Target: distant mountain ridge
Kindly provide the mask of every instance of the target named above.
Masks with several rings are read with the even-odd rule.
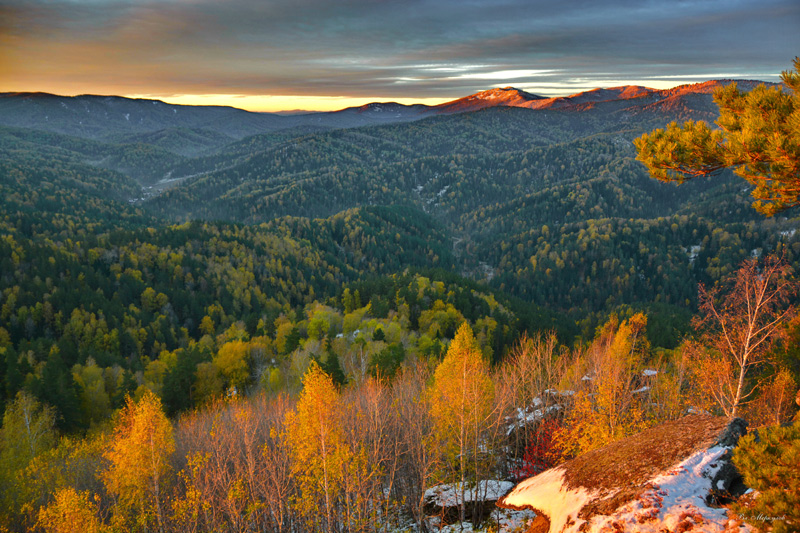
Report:
[[[562,97],[543,97],[512,87],[494,88],[435,106],[419,104],[406,105],[393,102],[375,102],[336,111],[286,115],[251,112],[226,106],[192,106],[171,104],[158,100],[137,99],[115,96],[83,95],[71,97],[40,93],[0,93],[0,125],[41,130],[94,139],[107,139],[122,135],[144,134],[179,128],[207,138],[224,137],[239,139],[255,134],[274,132],[298,127],[331,128],[346,128],[420,120],[430,116],[471,112],[494,107],[511,107],[581,111],[598,106],[608,106],[610,110],[626,107],[639,108],[664,102],[668,107],[670,102],[690,97],[708,100],[707,105],[713,105],[710,96],[714,89],[735,80],[712,80],[706,82],[662,90],[638,86],[626,86],[596,89]],[[763,82],[745,80],[736,82],[747,91]]]
[[[235,138],[286,128],[282,121],[283,117],[269,114],[253,113],[232,107],[212,106],[189,106],[170,104],[158,100],[136,99],[114,96],[83,95],[70,97],[41,93],[0,93],[0,125],[43,130],[86,138],[100,139],[116,134],[137,134],[153,132],[171,128],[185,128],[210,131]]]

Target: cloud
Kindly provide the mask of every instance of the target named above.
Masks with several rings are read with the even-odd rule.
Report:
[[[6,0],[0,8],[1,90],[43,90],[66,93],[296,95],[366,97],[456,97],[494,85],[517,84],[535,92],[537,84],[549,91],[560,83],[565,93],[577,85],[574,80],[674,79],[678,83],[708,73],[757,74],[774,79],[800,49],[800,5],[794,0],[599,1],[485,0],[410,0],[403,2],[369,0]]]

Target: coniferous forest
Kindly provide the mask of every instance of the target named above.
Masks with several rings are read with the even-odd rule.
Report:
[[[11,100],[44,96],[2,96],[0,135],[0,481],[0,531],[60,531],[65,518],[80,531],[423,531],[459,521],[493,528],[483,497],[468,505],[463,495],[488,480],[516,481],[601,445],[695,410],[744,417],[752,427],[791,421],[800,377],[800,320],[787,312],[796,301],[794,274],[800,264],[800,220],[794,207],[767,218],[751,207],[753,186],[728,171],[679,185],[655,181],[637,159],[633,139],[675,120],[716,120],[718,112],[708,92],[686,89],[657,104],[616,100],[560,109],[491,108],[381,125],[346,127],[298,125],[261,132],[254,123],[226,124],[226,131],[177,124],[150,131],[70,130],[65,123],[10,121]],[[740,316],[745,279],[758,280],[775,296],[762,319],[779,319],[748,364],[737,367],[719,342],[719,316]],[[463,496],[456,517],[432,504],[425,491],[447,484]],[[744,388],[735,398],[723,392],[742,372]]]

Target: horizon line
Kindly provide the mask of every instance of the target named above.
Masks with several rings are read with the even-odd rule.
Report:
[[[689,85],[697,85],[713,81],[751,81],[769,83],[775,83],[766,80],[720,75],[715,77],[687,76],[667,80],[662,77],[653,79],[631,80],[608,80],[611,84],[599,86],[591,86],[577,83],[571,86],[548,87],[538,84],[498,85],[460,96],[434,97],[385,97],[381,96],[365,97],[318,95],[267,95],[224,93],[186,94],[166,94],[162,92],[106,94],[80,91],[51,92],[47,90],[37,91],[5,91],[0,94],[6,95],[23,94],[43,94],[62,97],[94,96],[101,97],[116,97],[160,101],[171,105],[229,107],[255,113],[267,113],[287,115],[339,111],[349,108],[378,103],[383,104],[395,103],[405,105],[420,105],[434,106],[450,102],[486,91],[512,88],[537,96],[548,98],[566,97],[596,90],[633,86],[642,87],[653,90],[667,90]],[[691,78],[703,81],[693,81],[686,78]],[[310,104],[306,108],[303,103]]]

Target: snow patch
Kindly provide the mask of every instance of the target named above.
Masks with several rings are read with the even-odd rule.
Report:
[[[464,502],[479,501],[496,501],[511,490],[514,486],[514,483],[509,481],[489,480],[483,480],[478,483],[476,487],[469,487],[464,490]],[[430,488],[425,491],[425,499],[430,502],[439,507],[453,507],[457,506],[461,503],[462,491],[462,483],[448,484],[440,485]]]
[[[564,478],[564,470],[560,468],[555,468],[521,482],[511,493],[503,498],[503,506],[510,506],[520,509],[533,507],[549,517],[551,524],[550,531],[561,532],[571,518],[575,530],[578,531],[578,526],[584,521],[577,518],[579,511],[590,501],[600,493],[596,491],[589,491],[582,487],[575,489],[567,489]]]
[[[654,477],[647,483],[645,491],[636,499],[624,505],[616,512],[610,515],[593,516],[584,528],[587,533],[598,533],[602,531],[634,531],[638,533],[658,533],[665,530],[671,531],[692,529],[694,525],[702,525],[702,532],[723,532],[731,524],[725,508],[712,508],[705,505],[705,499],[712,488],[712,479],[724,462],[719,459],[731,448],[717,446],[695,453],[680,463]],[[748,525],[741,525],[736,531],[743,533],[753,531]],[[564,531],[571,533],[578,533],[577,524]]]
[[[693,245],[688,249],[683,248],[684,252],[688,254],[690,264],[693,264],[699,253],[701,249],[701,244]]]
[[[536,513],[528,510],[516,511],[498,508],[493,511],[489,518],[489,524],[493,523],[497,524],[497,533],[509,533],[513,532],[518,533],[527,530],[530,522],[536,517]],[[469,522],[445,525],[438,528],[438,533],[467,533],[495,531],[483,523],[476,531],[471,522]],[[437,525],[436,520],[432,518],[431,525]]]
[[[508,417],[515,420],[507,426],[506,435],[509,435],[518,428],[524,427],[529,423],[541,421],[549,414],[563,409],[559,404],[549,406],[543,410],[534,408],[530,406],[526,409],[521,408],[517,408],[514,417]],[[538,400],[541,406],[541,400],[535,397],[533,406],[536,406],[536,400]]]

